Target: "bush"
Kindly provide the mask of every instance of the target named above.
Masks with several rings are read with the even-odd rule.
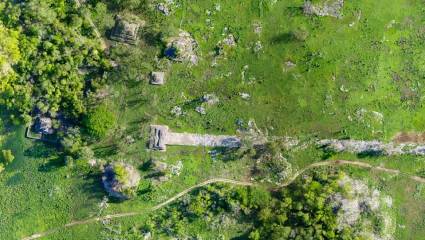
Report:
[[[101,105],[90,112],[86,116],[83,121],[84,125],[85,126],[88,133],[92,136],[98,138],[103,138],[107,136],[108,131],[116,125],[116,118],[115,114],[110,111],[106,105]]]
[[[4,165],[7,165],[11,163],[15,158],[11,150],[2,150],[2,154],[1,159]]]

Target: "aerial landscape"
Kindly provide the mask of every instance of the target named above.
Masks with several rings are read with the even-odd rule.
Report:
[[[0,0],[0,240],[152,240],[157,239],[214,240],[425,240],[425,6],[423,0],[210,0]]]

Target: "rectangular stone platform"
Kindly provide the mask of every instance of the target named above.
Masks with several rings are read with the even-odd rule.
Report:
[[[149,147],[155,150],[166,151],[166,145],[194,146],[216,147],[237,148],[241,146],[241,141],[238,137],[234,136],[222,135],[195,134],[189,133],[178,133],[170,132],[168,126],[158,125],[151,125],[150,142]]]

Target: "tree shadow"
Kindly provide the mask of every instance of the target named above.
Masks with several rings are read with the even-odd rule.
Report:
[[[39,158],[46,158],[56,154],[57,153],[55,148],[48,146],[45,145],[47,144],[39,141],[36,141],[32,146],[24,151],[24,156],[28,157]]]
[[[58,156],[57,157],[51,158],[45,163],[43,163],[40,167],[39,165],[38,171],[43,172],[50,172],[58,169],[61,167],[65,166],[65,163],[62,157]]]
[[[162,40],[162,33],[160,32],[156,32],[148,30],[146,30],[141,33],[142,38],[143,42],[152,47],[158,47],[162,49],[165,49],[166,47],[163,41]]]
[[[113,145],[98,147],[93,149],[94,152],[96,156],[103,158],[105,157],[112,156],[118,154],[118,148],[115,144],[111,144]]]
[[[6,187],[7,185],[8,187],[20,185],[24,179],[24,175],[20,172],[17,173],[7,179],[6,183]]]
[[[369,149],[371,150],[364,151],[360,153],[357,154],[357,157],[360,158],[374,158],[382,156],[385,154],[383,150],[377,149]]]
[[[245,152],[240,150],[242,149],[240,148],[239,148],[219,147],[215,147],[210,151],[209,152],[210,156],[215,160],[218,160],[226,162],[238,160],[244,157],[245,156]]]
[[[107,192],[104,190],[102,180],[102,176],[100,172],[96,172],[92,171],[85,175],[84,176],[84,183],[82,187],[82,190],[89,198],[94,199],[101,200],[105,196],[107,196]]]
[[[293,33],[289,32],[285,32],[287,33],[282,33],[278,35],[274,36],[270,39],[270,41],[272,44],[276,44],[287,43],[295,41],[296,39]]]

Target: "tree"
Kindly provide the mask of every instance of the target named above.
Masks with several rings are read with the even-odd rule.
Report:
[[[3,69],[5,64],[13,65],[14,64],[21,58],[21,54],[19,48],[19,31],[12,30],[5,27],[1,21],[0,22],[0,37],[1,35],[0,42],[0,69]]]
[[[101,105],[92,111],[87,114],[83,121],[84,124],[88,133],[92,136],[98,138],[104,138],[107,134],[109,130],[115,127],[116,123],[116,118],[115,114],[110,111],[106,105]]]
[[[4,165],[8,165],[8,164],[12,163],[15,158],[11,150],[7,149],[8,150],[2,150],[2,160],[4,164]]]

